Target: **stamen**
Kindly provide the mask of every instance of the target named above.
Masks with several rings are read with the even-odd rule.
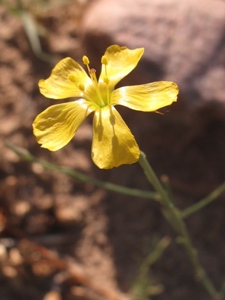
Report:
[[[89,75],[90,73],[90,67],[89,66],[90,62],[87,56],[83,56],[82,60],[83,60],[84,65],[86,65]]]
[[[101,63],[105,65],[109,64],[108,63],[108,61],[105,55],[103,55],[101,59]]]
[[[101,59],[102,66],[103,65],[104,65],[105,73],[107,77],[107,67],[108,61],[106,56],[104,54]],[[104,80],[106,83],[105,79]]]
[[[86,65],[89,65],[90,63],[90,62],[87,56],[83,56],[82,61],[83,59],[83,63]]]

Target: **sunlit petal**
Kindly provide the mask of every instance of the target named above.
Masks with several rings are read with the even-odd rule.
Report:
[[[72,59],[68,57],[62,60],[56,65],[48,79],[39,81],[39,85],[40,91],[45,97],[55,99],[62,99],[72,97],[83,97],[83,91],[85,87],[91,84],[91,80],[87,74],[84,70],[77,62]]]
[[[51,106],[37,116],[33,124],[33,132],[36,137],[39,144],[44,148],[54,151],[58,150],[65,146],[74,136],[79,126],[90,113],[96,109],[86,101],[82,99],[73,102],[60,104]]]
[[[122,87],[114,90],[111,96],[111,102],[113,106],[117,104],[125,106],[131,109],[148,112],[157,110],[161,108],[171,104],[177,101],[177,96],[179,91],[178,87],[175,83],[166,81],[158,81],[160,82],[155,82],[147,84],[142,85]]]
[[[114,167],[117,167],[123,164],[130,164],[134,163],[138,160],[140,155],[140,151],[135,139],[130,130],[125,123],[120,115],[114,107],[107,106],[97,111],[94,113],[93,128],[92,158],[94,162],[99,168],[106,169],[110,169]]]
[[[132,50],[128,49],[125,47],[121,47],[117,45],[112,45],[106,49],[104,56],[106,58],[107,64],[108,65],[103,64],[99,81],[102,82],[107,78],[109,79],[109,84],[112,88],[113,87],[122,79],[128,74],[135,68],[144,52],[144,48],[139,48]]]

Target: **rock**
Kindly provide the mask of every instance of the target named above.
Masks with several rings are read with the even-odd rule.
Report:
[[[219,0],[191,1],[169,0],[138,0],[134,1],[126,0],[100,0],[93,2],[85,14],[82,21],[82,29],[83,43],[87,54],[90,58],[93,67],[97,69],[100,58],[107,46],[114,44],[125,45],[130,48],[145,47],[145,53],[137,69],[128,76],[129,84],[135,84],[161,80],[170,80],[178,83],[182,98],[190,107],[202,105],[211,101],[221,102],[225,103],[225,37],[224,33],[225,23],[225,2]]]

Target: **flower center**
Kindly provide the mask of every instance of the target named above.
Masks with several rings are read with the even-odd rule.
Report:
[[[107,76],[107,60],[105,56],[103,56],[101,62],[105,69],[104,70],[106,76],[105,77],[103,80],[103,82],[98,82],[96,75],[96,71],[94,68],[90,68],[89,65],[90,64],[89,60],[87,56],[84,56],[83,58],[83,62],[86,66],[90,77],[92,81],[92,87],[94,90],[94,95],[92,95],[93,99],[92,97],[91,101],[94,101],[98,106],[102,108],[109,104],[110,104],[110,95],[109,84],[109,80]]]

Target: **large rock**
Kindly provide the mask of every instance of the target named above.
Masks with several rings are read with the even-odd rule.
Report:
[[[225,2],[220,0],[211,0],[199,1],[191,0],[187,1],[173,0],[137,0],[133,1],[127,0],[99,0],[92,3],[82,20],[82,31],[85,50],[92,60],[92,66],[96,68],[99,63],[99,58],[104,52],[106,47],[114,43],[127,46],[131,48],[144,47],[145,53],[138,69],[132,73],[129,84],[141,83],[164,79],[178,82],[182,97],[192,108],[194,104],[203,104],[209,101],[225,102]]]

